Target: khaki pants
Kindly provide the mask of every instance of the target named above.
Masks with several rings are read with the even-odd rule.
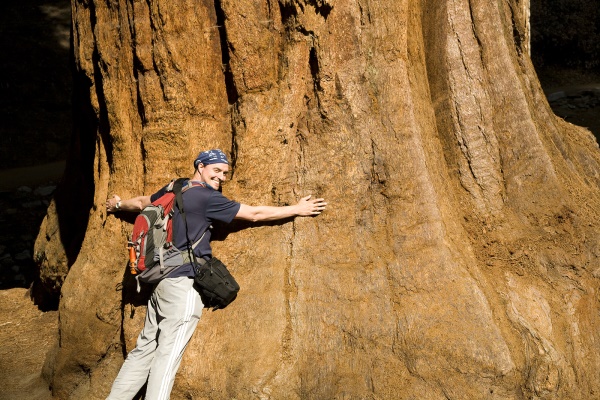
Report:
[[[193,279],[185,277],[163,279],[156,287],[148,303],[148,307],[144,326],[137,340],[136,346],[128,355],[113,385],[107,400],[131,400],[147,381],[146,400],[164,400],[169,399],[176,373],[179,367],[185,349],[201,317],[203,306],[199,293],[193,288]]]

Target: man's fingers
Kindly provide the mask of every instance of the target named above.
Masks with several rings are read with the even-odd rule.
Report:
[[[311,199],[312,194],[302,198],[300,202],[306,202],[307,207],[306,212],[310,214],[307,215],[319,215],[326,208],[327,204],[324,200],[324,198],[319,198]]]
[[[313,205],[313,214],[320,214],[326,207],[327,203],[322,200],[324,199],[317,199]]]
[[[314,204],[325,202],[324,201],[324,199],[322,198],[316,198],[309,201]],[[310,196],[307,197],[302,200],[308,200]]]

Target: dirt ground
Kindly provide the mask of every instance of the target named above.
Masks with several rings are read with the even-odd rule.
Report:
[[[58,339],[58,311],[42,312],[30,300],[27,289],[19,288],[0,291],[0,344],[0,370],[3,376],[0,400],[45,400],[51,398],[50,391],[42,376],[44,361],[48,352]]]

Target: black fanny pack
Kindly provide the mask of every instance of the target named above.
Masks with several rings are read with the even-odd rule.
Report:
[[[194,264],[194,269],[195,275],[194,279],[196,288],[200,294],[205,307],[212,308],[213,311],[224,308],[236,299],[240,287],[223,263],[213,256],[209,261],[202,259],[197,260]]]

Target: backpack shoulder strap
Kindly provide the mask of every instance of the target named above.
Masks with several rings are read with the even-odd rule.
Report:
[[[187,182],[182,189],[182,192],[184,192],[194,187],[201,187],[206,188],[207,186],[205,182],[201,182],[197,181],[187,180]]]
[[[206,184],[203,182],[192,181],[187,178],[179,178],[171,181],[167,188],[167,191],[171,191],[175,194],[176,198],[176,204],[179,209],[182,216],[185,219],[183,204],[183,200],[182,193],[193,187],[206,187]]]
[[[178,178],[172,180],[167,187],[167,191],[171,191],[177,195],[177,193],[181,193],[183,190],[183,184],[189,179],[185,178]]]
[[[193,187],[206,187],[206,184],[202,182],[194,182],[185,178],[180,178],[171,182],[173,183],[172,190],[175,195],[176,206],[178,207],[181,217],[183,220],[185,228],[187,243],[187,248],[188,258],[196,264],[197,260],[195,255],[193,251],[206,234],[206,230],[202,235],[200,239],[196,242],[192,244],[188,234],[188,229],[184,206],[183,201],[183,192]],[[183,184],[186,180],[189,182],[184,186]]]

